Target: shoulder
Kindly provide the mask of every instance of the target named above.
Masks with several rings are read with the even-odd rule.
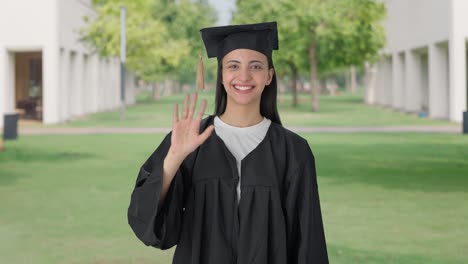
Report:
[[[305,159],[307,160],[311,158],[313,159],[313,155],[307,140],[294,132],[286,128],[281,125],[275,123],[271,123],[271,128],[270,138],[273,146],[282,146],[288,156],[289,157],[299,162],[303,161]]]

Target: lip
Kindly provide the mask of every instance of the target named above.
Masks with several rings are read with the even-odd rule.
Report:
[[[240,84],[234,84],[233,87],[236,91],[243,92],[247,92],[252,90],[256,87],[254,85]]]

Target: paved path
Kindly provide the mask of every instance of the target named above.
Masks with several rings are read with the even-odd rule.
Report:
[[[353,133],[380,132],[384,133],[401,132],[413,132],[436,133],[443,133],[460,134],[462,131],[461,126],[391,126],[369,127],[364,126],[360,127],[289,127],[287,128],[295,132],[310,133]],[[66,135],[81,134],[140,134],[167,133],[172,129],[167,127],[161,128],[101,128],[23,128],[19,127],[19,135],[25,135],[60,134]]]

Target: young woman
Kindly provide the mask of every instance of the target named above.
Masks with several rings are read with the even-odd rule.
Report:
[[[196,113],[196,95],[186,96],[180,117],[177,105],[174,110],[173,130],[140,168],[128,211],[128,221],[138,238],[148,245],[164,249],[177,245],[173,260],[174,264],[212,264],[231,263],[248,264],[252,263],[265,264],[328,263],[327,253],[319,200],[314,158],[307,141],[282,126],[276,107],[276,78],[272,61],[272,49],[278,49],[276,22],[220,27],[201,29],[202,36],[209,57],[217,57],[219,66],[216,99],[215,115],[202,119],[207,101],[202,102],[200,111]]]

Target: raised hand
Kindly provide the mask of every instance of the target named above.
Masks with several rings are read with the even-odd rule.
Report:
[[[179,112],[177,103],[174,107],[173,123],[170,152],[173,156],[183,159],[201,145],[211,134],[214,128],[212,125],[207,128],[200,134],[199,130],[200,128],[200,123],[206,108],[206,100],[203,100],[198,114],[194,117],[197,99],[197,93],[193,93],[189,106],[189,95],[185,96],[182,112],[179,119]]]

